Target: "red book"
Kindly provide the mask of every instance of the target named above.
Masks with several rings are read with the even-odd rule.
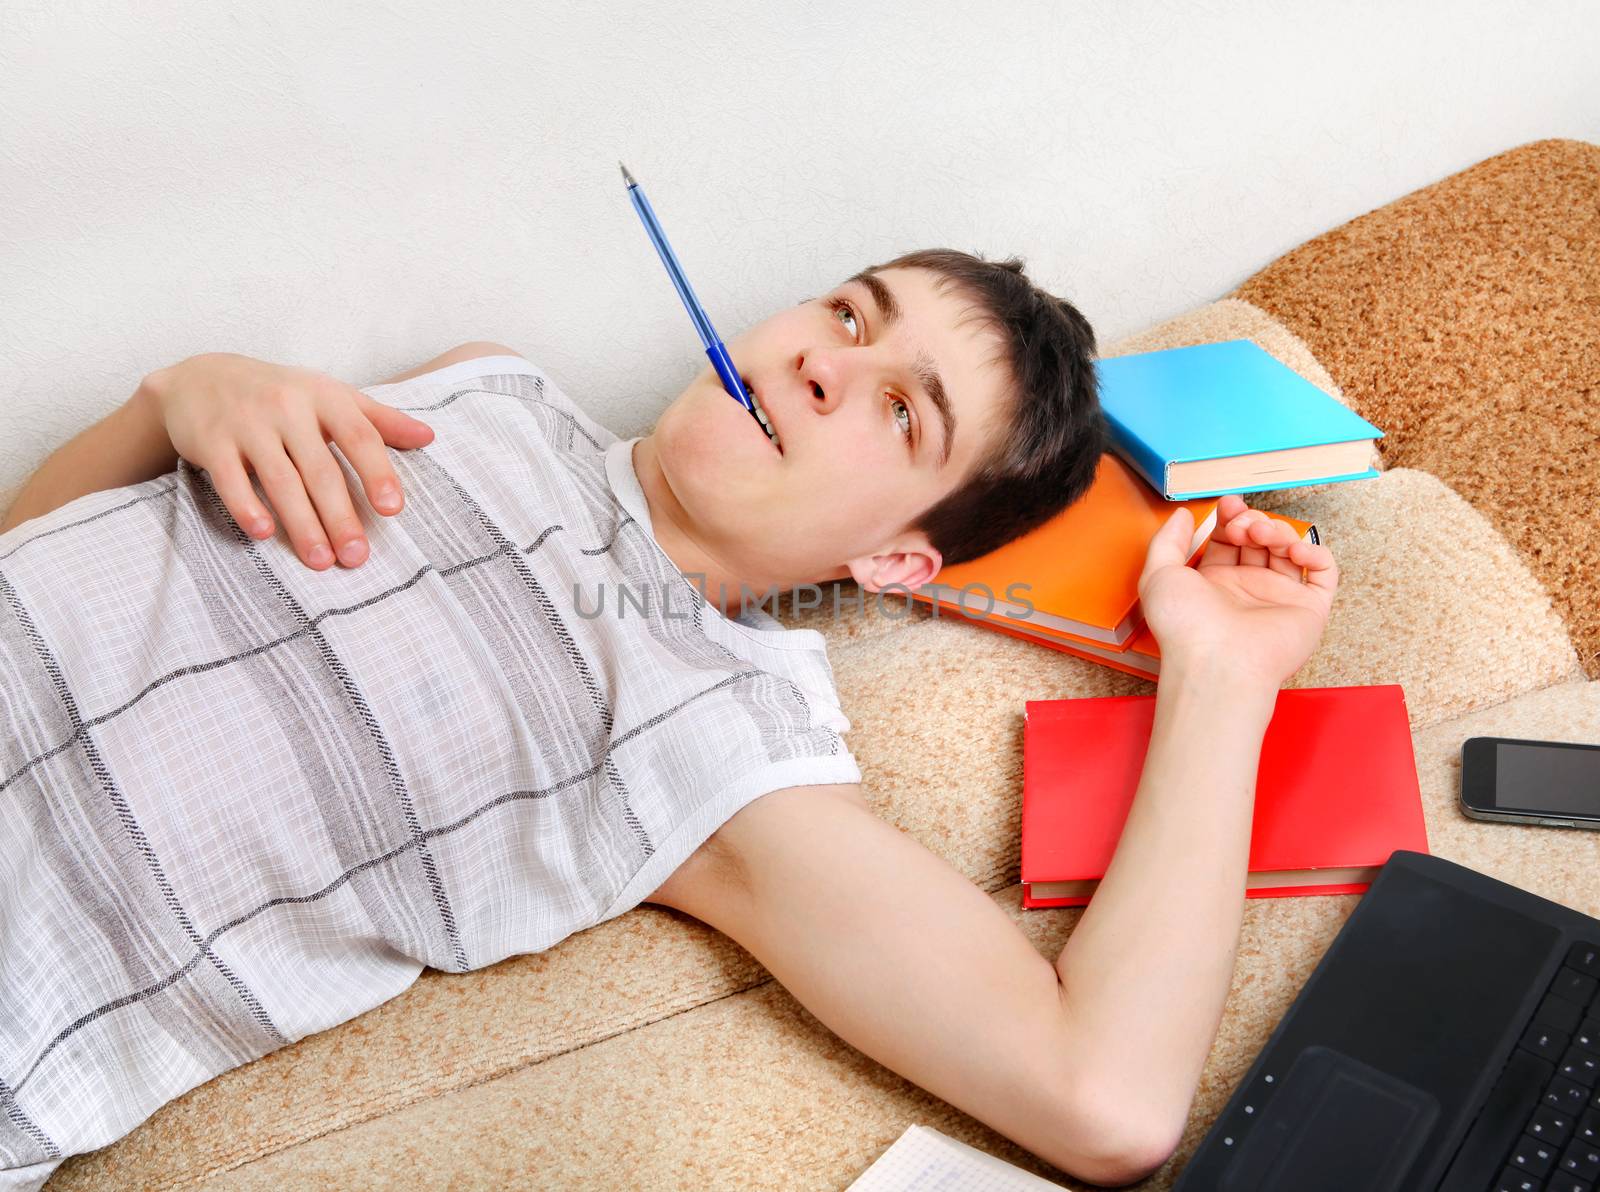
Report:
[[[1264,737],[1258,770],[1246,895],[1256,897],[1363,892],[1395,849],[1429,852],[1403,688],[1398,685],[1282,689]],[[1085,906],[1111,861],[1138,786],[1152,730],[1156,696],[1134,696],[1028,701],[1025,710],[1021,859],[1024,907]]]

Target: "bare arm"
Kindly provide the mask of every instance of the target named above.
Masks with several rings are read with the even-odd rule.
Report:
[[[52,453],[23,487],[0,523],[0,533],[89,493],[143,482],[175,469],[178,458],[143,381],[128,400]]]
[[[871,812],[856,787],[795,788],[767,795],[737,812],[712,839],[731,865],[722,879],[670,884],[651,898],[700,918],[744,946],[813,1014],[848,1043],[1063,1170],[1104,1185],[1126,1184],[1159,1167],[1176,1146],[1229,989],[1241,916],[1256,765],[1276,691],[1233,686],[1225,675],[1165,673],[1158,693],[1153,737],[1133,810],[1106,878],[1053,967],[994,903],[953,866]]]
[[[1040,955],[997,906],[949,864],[871,813],[856,787],[795,788],[759,798],[729,819],[696,857],[651,898],[702,919],[739,942],[827,1026],[860,1050],[1067,1172],[1103,1185],[1131,1182],[1161,1166],[1176,1146],[1229,989],[1241,916],[1258,754],[1283,675],[1296,671],[1319,637],[1338,576],[1327,548],[1299,543],[1288,526],[1242,515],[1243,501],[1227,497],[1202,575],[1183,565],[1193,518],[1176,516],[1153,544],[1142,591],[1165,654],[1151,739],[1136,796],[1111,866],[1054,965]]]
[[[1154,722],[1137,792],[1112,862],[1055,964],[1062,983],[1072,1045],[1110,1105],[1137,1106],[1163,1125],[1175,1147],[1219,1023],[1231,982],[1242,915],[1256,779],[1261,743],[1275,704],[1277,687],[1181,663],[1163,670],[1157,693]]]

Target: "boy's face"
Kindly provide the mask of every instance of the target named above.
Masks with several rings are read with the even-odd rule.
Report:
[[[853,575],[869,591],[896,582],[914,588],[936,574],[942,560],[925,535],[902,530],[908,522],[961,484],[986,447],[1005,384],[995,336],[981,327],[966,300],[938,288],[939,276],[927,270],[895,268],[868,279],[851,279],[825,295],[778,313],[727,342],[728,352],[775,427],[779,443],[774,446],[753,417],[727,393],[709,364],[659,418],[651,436],[662,473],[677,505],[675,520],[730,572],[784,587]]]

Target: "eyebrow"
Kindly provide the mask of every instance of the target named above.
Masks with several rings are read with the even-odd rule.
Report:
[[[941,468],[947,463],[951,453],[956,426],[956,417],[947,391],[935,362],[925,351],[919,351],[912,365],[912,373],[920,383],[938,413],[943,429],[943,449],[936,462],[936,466]],[[860,284],[871,295],[884,328],[893,328],[900,318],[901,308],[888,284],[877,275],[863,271],[852,276],[846,281]]]

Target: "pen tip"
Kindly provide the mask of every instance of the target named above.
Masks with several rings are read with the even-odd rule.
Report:
[[[623,163],[619,162],[619,166],[626,183],[630,187],[637,185],[636,181]]]

